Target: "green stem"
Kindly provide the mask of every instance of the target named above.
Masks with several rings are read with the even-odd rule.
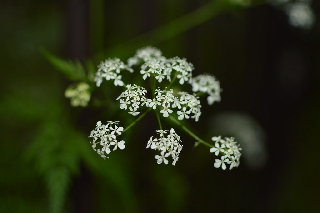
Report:
[[[185,131],[198,142],[211,148],[212,147],[214,146],[206,142],[201,139],[190,130],[179,122],[177,119],[172,116],[170,116],[170,119],[179,126]]]
[[[129,129],[145,116],[152,108],[150,108],[147,110],[142,114],[134,121],[127,127],[124,129],[122,133],[123,133]]]
[[[178,73],[177,75],[177,72],[171,81],[168,87],[167,88],[167,89],[171,89],[170,88],[175,80],[176,80]]]
[[[159,113],[157,110],[156,114],[159,126],[162,131],[161,119],[160,121],[160,118]]]
[[[101,47],[102,49],[104,45],[105,27],[104,29],[105,23],[104,0],[96,0],[94,1],[90,1],[90,29],[90,37],[89,35],[90,41],[90,53],[94,53],[101,50]]]
[[[151,87],[152,93],[152,97],[155,98],[155,94],[156,84],[156,80],[154,75],[153,74],[150,78]]]
[[[148,32],[115,46],[113,48],[109,48],[109,52],[104,55],[111,55],[108,53],[120,53],[124,48],[129,52],[131,52],[142,46],[149,45],[155,45],[167,40],[171,39],[176,36],[181,34],[211,19],[218,14],[222,12],[228,11],[229,6],[224,2],[226,1],[211,1],[207,4],[193,11],[167,23]]]

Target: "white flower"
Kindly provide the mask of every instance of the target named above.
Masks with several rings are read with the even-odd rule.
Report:
[[[215,147],[210,148],[210,152],[214,152],[216,156],[221,155],[221,159],[216,159],[215,162],[214,166],[217,168],[221,167],[224,171],[226,168],[226,164],[229,164],[230,166],[229,168],[230,170],[235,167],[238,167],[240,163],[241,149],[239,145],[234,140],[234,138],[227,138],[221,139],[220,135],[219,137],[212,137],[212,141],[216,142],[215,143]]]
[[[157,159],[157,163],[160,164],[163,162],[166,164],[168,164],[168,160],[165,158],[167,157],[171,154],[163,152],[162,151],[161,155],[155,155],[155,159]]]
[[[164,73],[161,72],[163,71],[155,73],[157,74],[155,78],[157,81],[158,79],[158,81],[160,84],[165,77]]]
[[[106,125],[103,125],[101,121],[98,121],[94,130],[92,130],[89,137],[94,139],[91,143],[93,148],[100,156],[104,158],[108,158],[106,155],[110,154],[111,150],[111,146],[114,146],[113,151],[117,149],[117,148],[121,149],[121,150],[125,148],[125,141],[121,140],[122,141],[117,141],[117,137],[121,135],[123,130],[123,127],[119,127],[116,125],[120,122],[116,121],[115,122],[111,121],[108,121]]]
[[[189,119],[190,116],[187,114],[190,114],[190,111],[186,111],[186,107],[183,107],[181,111],[177,111],[178,116],[179,114],[178,118],[179,120],[183,120],[184,118]]]
[[[117,149],[118,148],[122,150],[125,148],[125,143],[122,139],[121,141],[118,142],[118,141],[111,142],[110,145],[114,145],[114,147],[113,151]]]
[[[153,136],[151,136],[149,140],[146,148],[148,148],[160,151],[160,155],[155,155],[156,160],[157,158],[157,163],[159,164],[163,162],[168,165],[168,161],[166,158],[170,156],[171,156],[173,160],[172,165],[175,165],[178,159],[183,146],[180,144],[181,140],[180,141],[180,136],[176,134],[174,129],[172,128],[171,128],[168,135],[168,130],[159,130],[155,131],[159,134],[159,138],[153,138]]]
[[[225,159],[225,156],[222,156],[221,159],[215,159],[214,167],[217,168],[219,168],[221,165],[221,167],[224,171],[226,168],[226,164],[224,163],[229,163],[229,161],[226,157]]]
[[[225,145],[223,144],[222,143],[220,147],[219,143],[216,142],[215,145],[216,146],[212,148],[211,147],[210,152],[214,152],[217,157],[219,154],[220,153],[224,153],[224,151]]]
[[[140,72],[143,76],[143,80],[144,80],[148,77],[150,77],[150,70],[141,70]]]
[[[239,165],[239,161],[238,163],[235,156],[232,156],[229,158],[230,170],[233,168],[238,166]]]
[[[178,161],[179,157],[175,157],[173,158],[174,160],[172,163],[172,165],[176,166],[175,165],[177,161]]]
[[[170,115],[173,111],[169,108],[170,107],[164,106],[162,110],[159,112],[163,114],[163,117],[169,117],[169,113]]]
[[[130,103],[130,101],[128,102],[127,100],[121,99],[120,100],[120,109],[125,109],[125,111]]]
[[[157,145],[157,143],[158,139],[153,139],[153,136],[151,136],[149,140],[146,148],[150,148],[149,147],[152,149],[156,149]]]
[[[79,83],[70,85],[66,90],[65,93],[65,97],[70,98],[71,100],[71,105],[74,106],[83,106],[81,107],[87,106],[87,105],[90,100],[90,95],[91,97],[90,91],[90,87],[87,83],[81,82]]]
[[[121,81],[122,76],[119,75],[115,77],[114,80],[114,85],[117,86],[123,86],[124,84],[122,80]]]
[[[121,135],[123,130],[123,127],[119,127],[115,125],[113,126],[115,127],[110,127],[111,133],[114,134]]]

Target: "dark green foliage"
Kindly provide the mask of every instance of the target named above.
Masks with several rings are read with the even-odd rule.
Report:
[[[294,31],[301,40],[292,42],[292,33],[283,42],[268,36],[280,37],[283,29],[278,18],[270,22],[275,13],[264,12],[259,5],[266,1],[255,1],[247,8],[222,2],[242,2],[236,1],[157,1],[90,1],[91,30],[90,43],[93,55],[85,62],[66,60],[55,55],[63,55],[68,45],[65,41],[66,6],[64,1],[33,1],[2,1],[0,17],[0,44],[1,68],[0,121],[1,132],[0,155],[0,212],[48,212],[52,213],[73,212],[79,204],[75,202],[71,190],[75,179],[84,176],[80,168],[85,168],[92,179],[80,183],[90,185],[93,195],[86,200],[94,207],[93,212],[266,212],[292,212],[296,211],[319,212],[317,192],[319,191],[317,150],[319,150],[318,135],[319,101],[315,97],[319,89],[317,37],[319,33],[313,30],[313,37]],[[146,129],[135,128],[125,140],[130,142],[122,153],[112,153],[111,159],[104,160],[91,149],[88,136],[96,121],[118,118],[122,121],[125,117],[115,111],[117,104],[111,111],[109,103],[93,109],[70,108],[63,94],[66,88],[62,75],[69,80],[92,82],[98,61],[110,57],[126,57],[133,54],[136,49],[148,45],[155,45],[171,56],[180,55],[188,58],[196,67],[195,72],[212,72],[221,82],[223,90],[223,103],[205,110],[214,114],[222,108],[246,110],[261,119],[261,123],[268,124],[271,130],[288,110],[284,108],[276,119],[270,111],[270,105],[282,109],[271,96],[286,100],[286,96],[279,95],[281,88],[274,92],[270,86],[279,73],[265,74],[274,72],[268,65],[277,63],[281,55],[278,46],[292,47],[290,41],[296,45],[308,41],[314,52],[306,56],[313,67],[313,82],[309,82],[313,90],[306,98],[291,105],[296,107],[308,103],[298,111],[291,113],[287,123],[279,128],[280,136],[285,135],[289,138],[285,151],[278,149],[287,141],[281,140],[271,152],[280,153],[281,158],[259,171],[250,171],[244,163],[239,170],[228,172],[215,170],[212,165],[212,158],[205,149],[194,150],[187,145],[176,167],[157,165],[153,154],[145,149],[146,133],[153,125],[148,118],[142,121]],[[193,140],[183,135],[184,144],[193,144]],[[107,96],[112,100],[111,91],[104,87]],[[207,128],[191,123],[200,131]],[[262,86],[267,88],[267,93],[260,94]],[[313,1],[315,12],[319,5],[318,1]],[[212,131],[209,126],[206,135],[209,139]],[[295,68],[294,60],[286,61]],[[286,168],[278,166],[285,161]],[[261,26],[257,31],[253,25]],[[210,116],[201,119],[209,121]],[[270,26],[281,26],[276,29]],[[267,98],[269,102],[261,102]]]

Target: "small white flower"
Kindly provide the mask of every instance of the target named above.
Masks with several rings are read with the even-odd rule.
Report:
[[[131,103],[126,100],[122,99],[120,101],[120,109],[125,109],[126,110],[128,106],[128,104],[129,104]]]
[[[164,73],[160,72],[158,73],[157,74],[155,78],[157,81],[158,79],[158,81],[160,84],[165,77]]]
[[[174,164],[174,167],[177,161],[178,161],[179,157],[175,157],[172,159],[174,159],[172,163],[173,166]]]
[[[225,145],[223,144],[221,144],[221,147],[217,141],[215,144],[215,147],[212,147],[210,150],[210,152],[214,152],[217,157],[219,154],[220,153],[224,153],[224,151]]]
[[[222,155],[221,159],[215,159],[214,167],[217,168],[219,168],[221,165],[221,167],[224,171],[226,168],[226,164],[224,163],[229,163],[229,160],[227,159],[223,156]]]
[[[123,130],[123,127],[119,127],[115,125],[113,126],[115,127],[110,127],[111,133],[114,134],[121,135]]]
[[[236,157],[232,156],[229,158],[230,168],[229,167],[230,171],[232,168],[237,167],[239,166],[239,162],[236,161]]]
[[[150,70],[141,70],[140,72],[143,76],[143,80],[144,80],[148,77],[150,77]]]
[[[110,145],[114,145],[114,147],[113,151],[117,150],[117,148],[121,149],[122,151],[125,147],[125,141],[121,140],[121,141],[118,142],[118,141],[111,142]]]
[[[161,155],[155,155],[155,159],[157,159],[157,163],[160,164],[163,162],[166,164],[168,164],[168,160],[165,158],[169,156],[169,153],[165,154],[165,152],[162,152]]]
[[[122,76],[119,75],[115,77],[114,81],[114,85],[117,86],[123,86],[124,84],[122,80],[121,81]]]
[[[188,115],[190,112],[191,111],[186,111],[186,107],[183,107],[181,111],[177,111],[178,116],[179,114],[178,118],[179,120],[183,120],[184,118],[189,119],[190,116]]]
[[[169,117],[169,113],[170,115],[173,111],[169,108],[170,107],[164,106],[162,110],[159,112],[163,114],[163,117]]]

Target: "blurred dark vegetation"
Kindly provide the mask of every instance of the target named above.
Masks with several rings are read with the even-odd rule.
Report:
[[[0,33],[1,79],[0,110],[1,122],[0,167],[0,212],[91,212],[276,212],[320,212],[318,192],[320,188],[318,163],[320,107],[318,96],[320,79],[319,18],[320,3],[314,0],[310,5],[315,15],[315,21],[311,29],[307,29],[291,26],[283,9],[260,1],[246,7],[221,1],[215,1],[198,15],[199,19],[183,19],[193,23],[189,29],[183,21],[171,26],[172,21],[210,3],[206,0],[149,1],[145,0],[128,1],[76,0],[60,1],[0,1]],[[108,109],[83,109],[69,107],[69,101],[64,96],[64,90],[71,82],[65,79],[40,53],[39,48],[43,47],[56,55],[66,59],[91,60],[96,64],[107,57],[119,57],[125,59],[134,54],[135,50],[147,45],[152,45],[161,49],[166,57],[185,57],[197,68],[193,74],[210,73],[216,76],[223,88],[222,102],[209,107],[205,106],[199,124],[191,123],[199,134],[209,141],[211,136],[219,134],[209,125],[213,116],[220,113],[236,112],[248,114],[265,130],[267,162],[259,168],[252,168],[244,163],[230,172],[213,168],[214,156],[203,147],[192,149],[193,140],[180,131],[185,147],[176,166],[157,165],[152,151],[144,149],[148,138],[155,133],[156,124],[150,116],[144,119],[127,140],[127,148],[104,161],[91,149],[87,136],[98,120],[117,120],[116,116],[108,114]]]

